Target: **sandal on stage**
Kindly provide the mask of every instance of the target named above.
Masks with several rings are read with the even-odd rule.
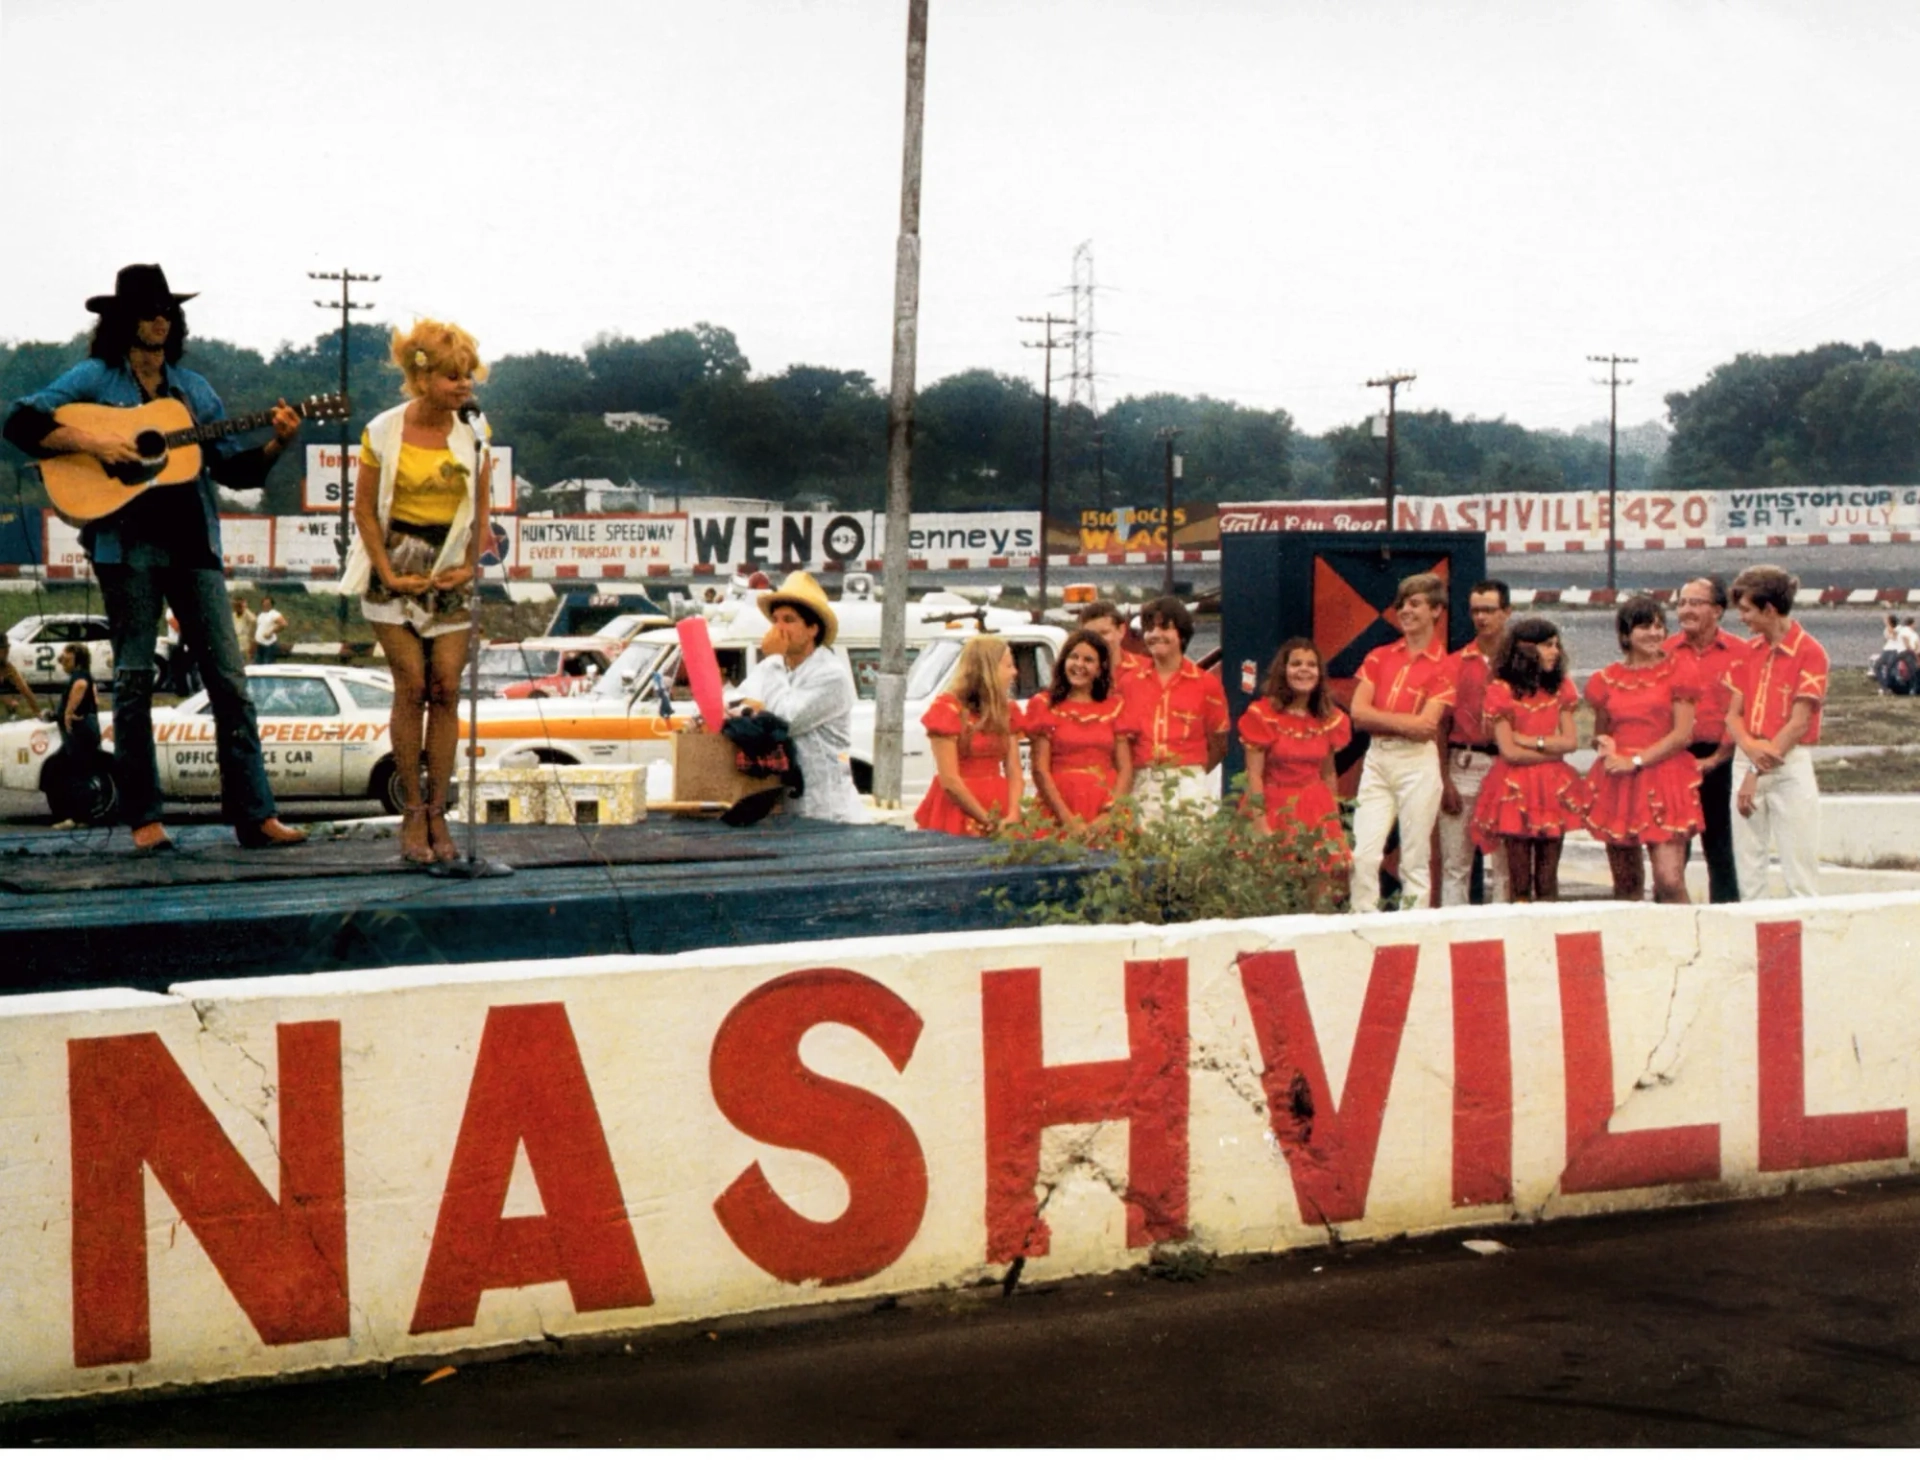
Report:
[[[431,855],[430,860],[444,863],[458,860],[459,853],[446,822],[446,805],[443,799],[429,804],[426,808]]]
[[[400,834],[400,854],[405,862],[415,865],[431,865],[437,858],[429,846],[428,809],[425,804],[417,803],[410,806],[403,806]]]

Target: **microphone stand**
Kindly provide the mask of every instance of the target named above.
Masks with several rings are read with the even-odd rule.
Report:
[[[503,861],[480,857],[477,844],[479,818],[477,800],[477,732],[478,670],[480,647],[479,607],[485,543],[474,556],[474,575],[471,581],[467,699],[467,717],[469,722],[466,819],[466,856],[450,862],[434,862],[427,868],[431,875],[447,879],[472,880],[512,875],[514,869]],[[481,416],[477,406],[462,407],[459,419],[468,422],[474,432],[475,531],[477,527],[479,495],[483,478],[484,437],[475,422]]]

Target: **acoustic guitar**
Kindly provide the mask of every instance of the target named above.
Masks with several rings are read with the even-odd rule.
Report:
[[[192,481],[200,475],[203,462],[199,443],[272,425],[272,410],[196,425],[183,401],[163,396],[136,408],[79,403],[59,407],[53,414],[57,425],[74,426],[95,434],[115,436],[134,445],[140,459],[109,465],[84,452],[46,458],[37,463],[55,511],[72,526],[83,526],[121,510],[149,488]],[[314,396],[291,407],[305,420],[339,419],[348,413],[349,403],[343,395]]]

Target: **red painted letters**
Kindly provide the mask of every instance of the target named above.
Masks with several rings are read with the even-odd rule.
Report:
[[[410,1330],[414,1334],[471,1326],[483,1291],[565,1279],[578,1312],[650,1305],[652,1298],[594,1100],[565,1008],[559,1002],[490,1008]],[[517,1150],[523,1143],[544,1210],[541,1216],[502,1217]]]
[[[1513,1102],[1511,1038],[1503,941],[1490,940],[1451,944],[1454,1071],[1452,1205],[1506,1204],[1512,1201]]]
[[[1566,1163],[1560,1185],[1568,1193],[1598,1192],[1677,1183],[1717,1180],[1720,1174],[1719,1126],[1715,1123],[1616,1133],[1607,1129],[1615,1107],[1613,1064],[1601,936],[1597,933],[1575,933],[1556,936],[1565,1063]]]
[[[850,1202],[841,1217],[820,1223],[794,1212],[775,1192],[757,1163],[739,1176],[713,1204],[718,1218],[740,1252],[783,1282],[847,1283],[869,1277],[896,1262],[916,1234],[926,1207],[928,1180],[924,1154],[909,1123],[889,1104],[865,1090],[820,1076],[803,1065],[798,1047],[807,1031],[821,1023],[845,1024],[872,1039],[898,1071],[904,1071],[924,1025],[918,1014],[887,987],[852,971],[826,968],[792,973],[755,989],[730,1011],[715,1037],[710,1059],[710,1082],[717,1107],[742,1134],[771,1145],[813,1153],[830,1162],[847,1181]]]
[[[1042,1133],[1047,1126],[1125,1119],[1129,1122],[1129,1170],[1125,1201],[1129,1247],[1186,1237],[1188,1204],[1188,1053],[1187,966],[1184,959],[1126,962],[1125,969],[1130,1058],[1050,1067],[1042,1063],[1039,969],[1025,968],[982,973],[982,1001],[987,1140],[987,1261],[998,1263],[1049,1252],[1050,1235],[1035,1195]]]
[[[73,1349],[76,1367],[145,1361],[151,1353],[143,1165],[151,1170],[264,1342],[282,1344],[342,1337],[349,1331],[339,1024],[316,1021],[278,1026],[280,1201],[275,1204],[155,1033],[73,1040],[68,1043],[72,1202]]]
[[[1285,1156],[1302,1219],[1315,1223],[1354,1221],[1363,1217],[1389,1089],[1410,1002],[1418,953],[1412,945],[1376,949],[1341,1102],[1334,1103],[1294,952],[1241,954],[1238,964],[1264,1066],[1261,1078],[1268,1102],[1270,1126]]]
[[[1906,1111],[1894,1110],[1809,1116],[1805,1110],[1804,1009],[1802,991],[1801,924],[1797,922],[1757,924],[1759,1169],[1765,1171],[1794,1170],[1856,1162],[1905,1158],[1908,1147]]]

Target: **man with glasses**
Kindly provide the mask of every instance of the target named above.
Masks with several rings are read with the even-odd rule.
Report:
[[[1727,729],[1727,712],[1732,693],[1727,676],[1744,645],[1719,627],[1730,600],[1727,588],[1720,576],[1711,574],[1684,583],[1677,598],[1679,630],[1665,641],[1666,653],[1686,666],[1702,687],[1689,749],[1703,774],[1699,792],[1705,825],[1701,839],[1708,870],[1710,902],[1731,904],[1740,900],[1732,831],[1732,760],[1734,748]]]

